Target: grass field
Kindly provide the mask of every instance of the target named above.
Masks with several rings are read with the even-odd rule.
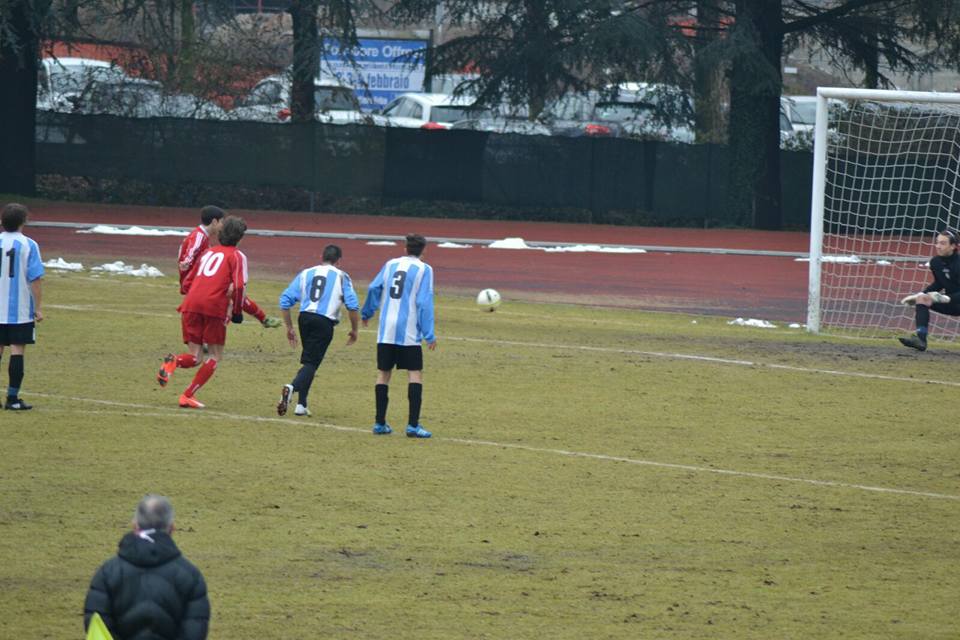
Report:
[[[438,299],[439,350],[426,355],[423,424],[436,434],[429,442],[371,435],[375,333],[367,331],[348,349],[341,329],[313,387],[310,419],[275,416],[279,388],[298,368],[281,330],[266,330],[251,322],[231,328],[224,363],[199,397],[209,406],[202,412],[179,410],[175,399],[191,375],[180,370],[167,390],[153,382],[160,355],[179,348],[174,281],[48,274],[39,344],[29,350],[23,396],[37,407],[30,414],[3,414],[0,466],[0,638],[80,638],[84,592],[96,567],[114,552],[137,501],[146,491],[168,494],[178,509],[176,542],[206,574],[214,613],[210,637],[230,640],[284,638],[957,638],[960,609],[960,441],[955,413],[960,352],[950,346],[917,355],[890,343],[818,338],[795,331],[730,327],[721,319],[509,302],[496,314],[480,314],[469,299]],[[405,425],[406,399],[404,377],[394,377],[390,423]],[[251,296],[271,308],[284,282],[258,282]]]

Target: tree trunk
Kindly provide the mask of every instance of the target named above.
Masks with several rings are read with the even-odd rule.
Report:
[[[716,57],[711,51],[703,52],[719,37],[720,15],[716,0],[697,0],[697,24],[699,29],[694,44],[695,49],[694,82],[695,130],[697,143],[718,143],[724,141],[723,115],[721,105],[721,88],[722,78],[721,69]]]
[[[39,56],[39,37],[32,19],[31,4],[28,0],[13,0],[8,7],[8,31],[0,35],[0,85],[3,89],[3,98],[0,102],[0,158],[0,193],[13,193],[30,196],[35,194],[36,153],[36,125],[37,67]]]
[[[525,30],[530,51],[535,52],[527,61],[526,68],[528,94],[528,120],[535,121],[545,109],[548,92],[545,67],[543,59],[549,49],[548,38],[546,34],[549,28],[547,11],[543,0],[525,0]]]
[[[731,156],[728,206],[735,219],[761,229],[778,229],[782,227],[779,133],[779,101],[782,84],[781,65],[783,32],[781,0],[737,0],[736,36],[739,40],[738,52],[733,61],[730,78],[731,86],[729,144]]]
[[[292,17],[293,41],[293,64],[291,117],[293,122],[310,122],[314,120],[315,104],[314,83],[319,71],[320,42],[317,19],[319,0],[292,0],[289,9]]]
[[[196,45],[195,6],[193,0],[180,0],[180,25],[179,60],[177,68],[177,85],[182,92],[189,93],[195,81],[195,53]]]
[[[868,48],[865,54],[864,68],[865,74],[863,85],[864,88],[875,89],[879,89],[879,45],[877,31],[875,26],[871,25],[866,36],[866,40]]]

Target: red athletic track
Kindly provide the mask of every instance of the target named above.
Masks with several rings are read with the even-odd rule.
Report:
[[[567,302],[801,321],[805,318],[807,264],[790,258],[649,252],[645,254],[562,253],[518,250],[470,249],[445,249],[429,246],[424,258],[435,267],[438,292],[497,288],[506,298]],[[245,218],[250,228],[317,232],[398,235],[416,231],[430,237],[487,238],[521,237],[528,241],[675,246],[805,252],[809,247],[806,233],[626,227],[570,224],[410,218],[236,210],[230,211]],[[181,238],[79,234],[70,229],[33,227],[26,232],[39,242],[45,259],[57,257],[87,261],[92,257],[147,262],[168,273],[175,272],[175,257]],[[49,202],[31,204],[31,221],[94,222],[115,225],[165,225],[189,227],[198,223],[198,210],[151,207]],[[290,277],[301,268],[318,263],[325,239],[248,236],[241,245],[251,262],[251,276]],[[359,283],[370,281],[385,260],[402,253],[402,246],[368,246],[365,241],[335,240],[345,250],[342,265]]]

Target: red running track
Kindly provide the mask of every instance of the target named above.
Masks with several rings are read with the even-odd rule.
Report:
[[[550,253],[532,250],[450,249],[428,246],[424,259],[435,267],[438,292],[457,293],[495,287],[508,298],[703,313],[801,322],[805,319],[807,264],[788,257],[774,257],[651,252],[646,254]],[[519,236],[526,240],[593,244],[624,244],[804,252],[809,248],[807,233],[629,227],[574,224],[411,218],[263,211],[231,210],[245,218],[251,229],[401,236],[414,230],[429,237],[496,239]],[[73,229],[34,227],[26,231],[39,242],[45,259],[61,257],[89,262],[93,258],[147,262],[170,274],[175,270],[176,251],[182,238],[79,234]],[[102,223],[112,225],[162,225],[190,227],[198,223],[198,210],[190,209],[52,202],[35,202],[31,207],[31,221]],[[288,278],[304,267],[316,264],[327,239],[248,236],[241,245],[251,262],[251,277]],[[360,284],[370,281],[385,260],[400,254],[403,246],[372,246],[358,240],[335,240],[345,250],[342,265]]]

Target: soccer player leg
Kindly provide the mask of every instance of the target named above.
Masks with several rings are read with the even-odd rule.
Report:
[[[408,370],[408,399],[409,405],[408,424],[406,428],[406,436],[417,438],[429,438],[432,434],[420,424],[420,414],[422,403],[422,380],[423,358],[422,347],[418,345],[401,347],[401,355],[397,366]]]
[[[916,332],[912,335],[899,338],[900,343],[905,346],[920,351],[925,351],[927,347],[927,340],[930,312],[931,308],[923,303],[925,299],[919,298],[915,308],[915,320]]]
[[[222,359],[226,333],[226,323],[221,319],[210,316],[206,316],[203,332],[203,342],[209,346],[209,356],[200,367],[190,384],[184,391],[179,400],[180,407],[197,408],[203,408],[203,404],[196,400],[195,395],[201,387],[205,385],[215,373],[219,360]]]
[[[4,406],[4,410],[27,410],[32,409],[32,405],[29,405],[19,398],[19,392],[22,385],[24,374],[24,358],[25,344],[17,344],[15,343],[11,345],[11,352],[10,361],[8,366],[9,382],[6,400]],[[23,335],[14,339],[24,339]],[[32,335],[32,326],[30,331]]]
[[[162,386],[166,386],[174,372],[178,368],[191,368],[199,365],[199,356],[202,348],[203,336],[203,316],[199,314],[184,312],[181,316],[182,338],[188,349],[187,353],[176,354],[171,353],[166,355],[157,374],[157,382]]]
[[[303,312],[299,314],[298,321],[302,350],[300,361],[301,367],[292,383],[293,388],[298,392],[298,415],[307,415],[307,398],[317,370],[324,358],[327,350],[333,338],[334,328],[333,322],[324,316],[315,313]]]
[[[386,415],[389,402],[388,390],[393,368],[396,364],[396,359],[398,347],[392,344],[378,343],[377,348],[377,365],[378,369],[377,380],[375,387],[375,402],[376,410],[375,423],[373,427],[373,433],[377,435],[389,435],[392,431],[386,421]]]

